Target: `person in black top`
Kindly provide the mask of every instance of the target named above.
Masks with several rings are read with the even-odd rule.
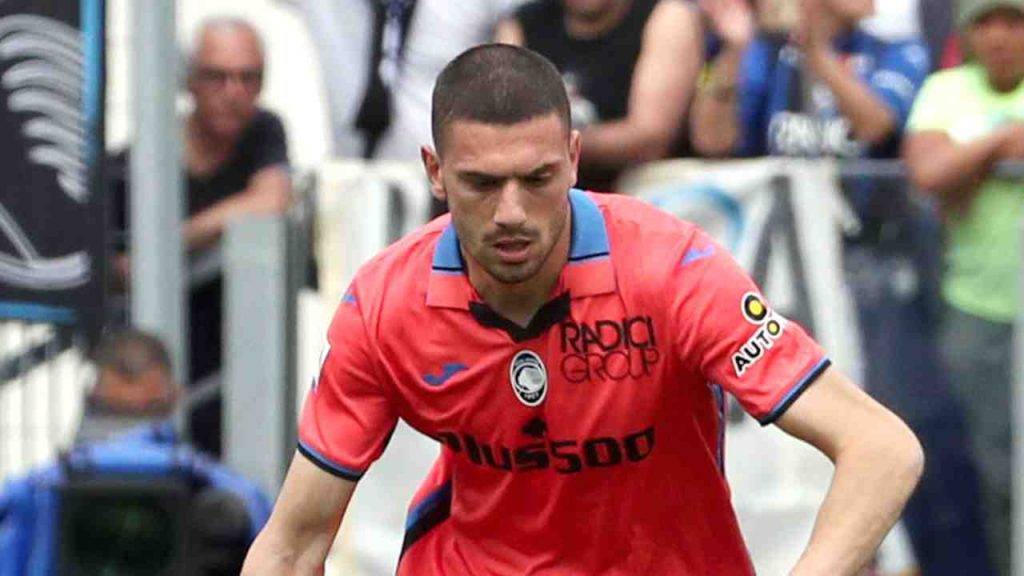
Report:
[[[702,57],[700,22],[697,12],[689,3],[678,0],[536,0],[523,6],[510,18],[499,25],[495,40],[529,48],[543,55],[553,62],[563,75],[570,95],[574,127],[583,134],[579,186],[609,192],[620,170],[631,165],[664,158],[677,150]]]
[[[184,162],[187,173],[187,218],[183,227],[184,240],[193,263],[215,248],[227,224],[240,216],[279,213],[287,210],[291,197],[290,175],[284,128],[278,116],[256,105],[262,87],[264,60],[262,41],[254,28],[245,21],[232,18],[218,18],[206,21],[200,27],[189,59],[188,88],[194,99],[194,108],[184,121]],[[218,275],[191,287],[189,306],[189,380],[192,388],[216,381],[220,370],[222,351],[222,277]],[[198,405],[191,416],[192,441],[204,451],[216,455],[221,453],[220,394],[212,400]],[[109,174],[114,190],[115,222],[126,229],[128,209],[125,181],[126,153],[121,153],[115,159]],[[126,253],[115,259],[115,267],[126,284],[129,276]]]

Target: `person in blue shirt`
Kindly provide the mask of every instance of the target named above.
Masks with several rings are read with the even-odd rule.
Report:
[[[790,30],[764,29],[757,31],[754,12],[745,0],[702,0],[706,16],[721,45],[717,55],[713,56],[694,104],[692,119],[694,147],[704,156],[752,156],[771,155],[804,157],[897,158],[899,139],[915,96],[930,69],[927,48],[918,38],[887,42],[856,27],[857,21],[873,11],[871,0],[806,0],[802,2]]]
[[[94,354],[98,376],[96,385],[87,397],[83,417],[73,446],[54,463],[7,482],[0,494],[0,576],[46,575],[56,573],[60,547],[57,534],[60,523],[59,490],[78,474],[146,479],[184,479],[193,494],[189,501],[189,539],[196,547],[188,549],[199,575],[238,574],[248,547],[268,518],[272,505],[264,493],[251,482],[180,442],[171,421],[181,388],[172,380],[169,356],[159,339],[137,330],[127,329],[103,337]],[[111,566],[124,565],[124,558],[99,559]],[[102,541],[90,551],[93,556],[107,553]],[[112,546],[109,555],[118,556]],[[112,528],[95,526],[98,531]]]

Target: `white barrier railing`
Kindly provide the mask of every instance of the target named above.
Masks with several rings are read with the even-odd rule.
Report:
[[[53,325],[4,319],[0,324],[0,360],[4,364],[0,376],[0,487],[6,479],[54,459],[59,449],[68,445],[75,432],[82,405],[83,390],[89,381],[90,370],[77,347],[71,346],[65,331]]]

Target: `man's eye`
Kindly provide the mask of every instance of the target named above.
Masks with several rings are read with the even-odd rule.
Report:
[[[536,187],[545,185],[549,181],[550,175],[543,175],[529,176],[525,178],[525,183],[529,186]]]
[[[499,185],[500,181],[499,179],[485,178],[478,178],[470,180],[470,184],[475,188],[484,190],[493,188]]]

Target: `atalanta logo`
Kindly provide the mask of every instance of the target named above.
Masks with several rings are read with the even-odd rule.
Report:
[[[548,386],[548,382],[546,369],[540,357],[534,352],[527,350],[519,351],[513,358],[510,367],[510,379],[513,390],[520,401],[527,406],[534,407],[539,405],[545,399]]]

